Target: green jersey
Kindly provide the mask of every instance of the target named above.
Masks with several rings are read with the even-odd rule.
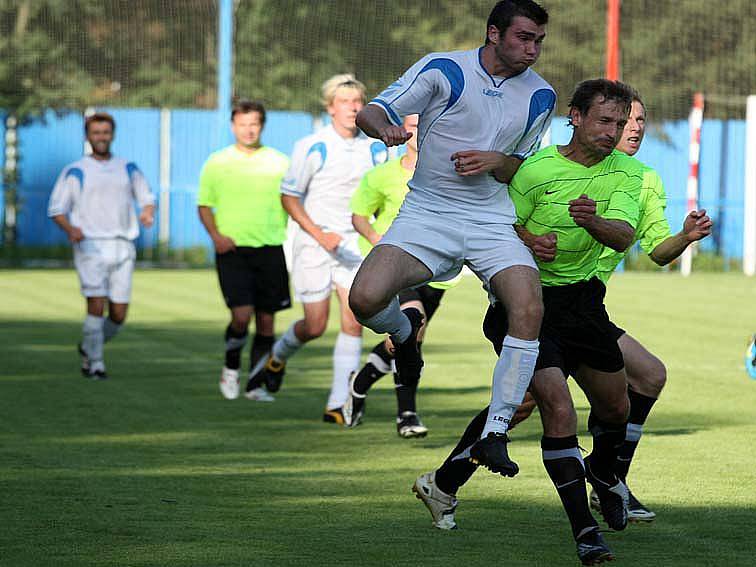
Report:
[[[636,229],[635,242],[639,241],[642,248],[647,254],[651,254],[654,249],[672,235],[668,220],[665,215],[666,201],[666,196],[662,181],[657,172],[650,167],[644,166],[643,173],[643,182],[639,201],[640,207],[640,218]],[[618,265],[625,256],[627,252],[618,252],[606,246],[599,259],[599,270],[596,275],[605,283],[607,282]]]
[[[282,179],[288,168],[289,160],[283,153],[265,146],[250,154],[241,151],[234,144],[212,154],[204,164],[200,177],[200,184],[197,204],[214,208],[216,225],[220,233],[231,238],[237,246],[257,247],[281,245],[286,237],[287,215],[281,204],[280,187]]]
[[[543,286],[560,286],[588,280],[599,272],[599,257],[605,248],[583,228],[578,226],[569,214],[569,202],[585,194],[596,203],[597,215],[605,219],[626,221],[635,229],[639,218],[639,200],[643,175],[643,165],[633,158],[616,150],[590,168],[562,156],[555,145],[537,152],[522,164],[509,186],[509,192],[517,212],[517,222],[533,234],[540,235],[554,232],[557,237],[557,251],[553,262],[538,262]]]

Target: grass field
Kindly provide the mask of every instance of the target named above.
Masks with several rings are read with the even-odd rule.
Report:
[[[430,527],[430,515],[408,490],[416,476],[439,465],[468,421],[487,402],[493,357],[479,330],[486,299],[473,277],[448,294],[428,333],[425,349],[427,365],[418,402],[430,436],[421,440],[399,440],[393,424],[393,393],[389,379],[370,394],[365,425],[348,431],[320,421],[330,382],[331,352],[336,330],[334,318],[330,332],[291,360],[284,385],[275,404],[222,400],[217,385],[226,316],[212,271],[142,271],[136,274],[133,307],[127,327],[105,351],[111,380],[95,384],[79,377],[76,349],[84,306],[72,271],[0,271],[0,566],[148,566],[340,565],[578,565],[569,528],[539,456],[540,421],[533,418],[514,431],[510,450],[523,471],[515,479],[504,479],[480,470],[460,494],[457,532],[439,532]],[[614,319],[668,363],[669,383],[647,426],[630,479],[635,493],[659,514],[656,523],[606,535],[620,565],[756,565],[756,382],[748,379],[742,367],[747,337],[756,330],[756,282],[734,274],[697,274],[686,280],[670,274],[621,274],[612,281],[607,302]],[[591,446],[584,427],[588,407],[581,393],[574,392],[580,416],[582,446]],[[278,331],[301,313],[297,305],[279,318]],[[367,335],[365,345],[371,347],[376,337]]]

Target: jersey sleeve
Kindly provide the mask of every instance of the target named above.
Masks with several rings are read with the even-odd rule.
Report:
[[[140,209],[146,206],[153,205],[155,204],[155,198],[144,175],[134,162],[127,163],[127,170],[131,184],[133,194]]]
[[[217,204],[217,199],[215,183],[215,168],[212,156],[204,164],[200,174],[199,191],[198,190],[197,202],[198,206],[204,206],[214,208]]]
[[[543,135],[550,126],[556,102],[556,95],[553,90],[544,88],[534,92],[530,99],[528,118],[524,133],[514,150],[513,155],[521,159],[525,159],[535,153],[539,149]]]
[[[637,235],[643,250],[649,255],[660,244],[673,235],[670,226],[665,214],[666,204],[666,196],[662,181],[658,174],[652,170],[644,172],[642,195],[644,202],[644,211],[637,230]]]
[[[609,199],[608,206],[602,217],[608,220],[619,220],[624,221],[631,225],[634,230],[638,225],[640,214],[640,203],[639,203],[643,177],[640,167],[634,167],[632,166],[621,169],[622,173],[617,172],[617,175],[623,178],[616,188],[611,193]]]
[[[508,191],[515,207],[517,218],[516,224],[524,226],[532,214],[535,208],[538,193],[531,170],[535,168],[531,168],[526,161],[518,170],[508,187]]]
[[[369,172],[363,176],[358,188],[353,195],[350,202],[351,211],[355,214],[368,217],[372,216],[383,204],[384,198],[380,190],[372,182],[372,176]]]
[[[81,189],[83,181],[83,171],[79,168],[74,166],[65,168],[58,177],[51,194],[48,205],[47,217],[53,217],[59,215],[67,215],[71,212],[78,193]]]
[[[448,74],[440,66],[451,67],[448,63],[444,65],[441,61],[449,61],[453,67],[459,68],[457,64],[448,59],[435,59],[429,55],[422,58],[406,71],[400,78],[369,102],[384,109],[389,120],[395,125],[401,125],[404,117],[411,114],[419,114],[427,107],[432,97],[437,91],[437,82],[439,78],[439,73],[427,72],[433,69],[440,69],[442,74]]]
[[[327,150],[324,142],[311,142],[307,140],[300,140],[295,146],[289,168],[282,180],[281,189],[281,194],[297,197],[302,197],[306,195],[311,178],[325,165]]]

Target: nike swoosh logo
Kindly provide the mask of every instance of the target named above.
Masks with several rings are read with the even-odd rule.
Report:
[[[553,194],[557,192],[558,191],[545,191],[544,193],[547,195]]]

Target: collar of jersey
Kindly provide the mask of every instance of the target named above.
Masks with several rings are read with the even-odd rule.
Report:
[[[482,59],[482,51],[485,46],[481,46],[478,50],[477,54],[477,58],[479,66],[483,73],[490,79],[492,84],[494,88],[500,88],[504,82],[520,76],[527,71],[529,67],[524,70],[516,75],[509,77],[507,77],[500,79],[497,84],[496,78],[487,71],[483,64]]]
[[[610,154],[595,164],[591,166],[586,166],[576,161],[570,159],[564,156],[559,150],[559,145],[555,144],[552,147],[555,154],[561,159],[569,163],[583,168],[589,170],[604,164],[606,160],[614,154],[614,152],[619,152],[615,148]]]

